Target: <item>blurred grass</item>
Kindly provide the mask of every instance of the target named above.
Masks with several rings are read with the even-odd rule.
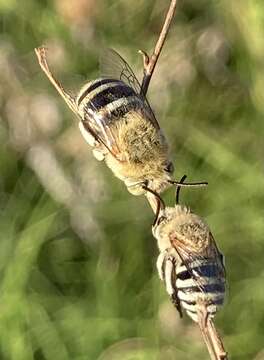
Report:
[[[85,79],[97,77],[97,56],[102,45],[116,48],[131,64],[137,74],[141,75],[141,58],[136,54],[139,48],[149,50],[153,48],[168,2],[140,0],[135,4],[127,0],[113,1],[78,0],[73,3],[68,0],[19,2],[15,0],[0,1],[0,71],[0,282],[0,359],[65,359],[136,360],[204,359],[208,357],[196,328],[188,319],[180,320],[169,301],[155,270],[156,248],[150,229],[152,214],[143,198],[131,197],[105,166],[96,162],[80,135],[72,115],[41,72],[32,49],[44,43],[48,46],[51,65],[58,77],[72,89],[76,89]],[[264,310],[263,263],[264,242],[263,237],[263,98],[264,4],[258,1],[187,1],[179,1],[175,20],[152,81],[149,93],[149,99],[170,142],[176,169],[176,179],[186,173],[190,180],[209,180],[208,190],[182,191],[182,200],[207,219],[225,256],[229,283],[229,297],[226,305],[217,317],[217,323],[232,359],[263,359]],[[173,204],[173,189],[164,194],[167,203]]]

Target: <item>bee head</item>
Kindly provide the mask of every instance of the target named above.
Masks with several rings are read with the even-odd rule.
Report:
[[[174,166],[172,162],[170,162],[172,161],[168,162],[165,168],[164,167],[165,172],[171,175],[174,173]]]

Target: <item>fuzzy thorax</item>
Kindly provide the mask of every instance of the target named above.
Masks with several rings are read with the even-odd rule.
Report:
[[[109,153],[106,159],[107,165],[109,166],[117,177],[123,180],[132,183],[142,182],[146,180],[150,182],[154,182],[154,186],[158,187],[162,187],[161,183],[166,181],[171,178],[165,170],[169,162],[168,147],[167,143],[161,131],[154,126],[148,119],[139,112],[131,111],[122,119],[113,123],[111,129],[116,138],[116,143],[120,152],[119,161]]]
[[[159,250],[162,251],[172,246],[171,239],[175,237],[180,242],[190,250],[197,252],[203,252],[210,246],[210,231],[207,225],[199,216],[192,213],[186,206],[177,205],[174,208],[168,207],[161,212],[159,217],[161,220],[157,225],[153,227],[153,235],[158,241]]]

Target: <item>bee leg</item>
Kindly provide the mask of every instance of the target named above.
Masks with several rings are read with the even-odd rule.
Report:
[[[166,249],[160,253],[157,260],[156,265],[160,279],[166,283],[168,282],[172,284],[175,277],[175,259],[173,255],[174,254],[170,252],[170,249]],[[169,290],[168,293],[170,293]],[[174,272],[174,277],[173,275]],[[171,281],[166,281],[169,280]]]
[[[165,281],[166,289],[166,290],[170,297],[173,304],[176,308],[179,313],[180,317],[183,317],[182,309],[179,298],[178,297],[176,285],[175,260],[176,261],[174,256],[173,255],[169,255],[169,251],[165,250],[159,254],[156,265],[158,270],[159,275],[162,281]]]
[[[100,148],[99,149],[100,145],[96,139],[94,137],[84,126],[82,121],[80,121],[79,124],[79,128],[85,140],[90,146],[94,148],[93,150],[93,154],[95,158],[99,161],[100,161],[104,160],[105,156],[104,152]]]
[[[164,281],[165,276],[164,271],[164,265],[165,259],[167,255],[167,251],[166,250],[162,252],[161,252],[158,257],[156,264],[157,269],[159,276],[162,281]]]
[[[177,292],[176,290],[172,296],[171,295],[171,300],[173,304],[176,308],[181,318],[183,317],[183,314],[181,304],[177,294]]]
[[[173,265],[173,269],[172,278],[171,280],[174,288],[174,292],[171,296],[171,299],[173,304],[176,308],[181,318],[183,317],[183,314],[181,305],[180,300],[178,296],[178,290],[176,284],[176,280],[175,263],[175,259],[174,257],[172,261]]]
[[[93,149],[93,151],[92,151],[95,158],[99,161],[103,161],[105,159],[105,155],[102,153],[103,152],[97,149]]]
[[[85,140],[90,146],[95,147],[98,143],[92,134],[86,130],[84,126],[82,121],[80,121],[79,124],[79,128]]]
[[[174,263],[171,257],[167,257],[165,260],[165,266],[164,264],[165,269],[164,273],[165,277],[165,281],[166,289],[171,298],[175,292],[175,283],[173,283],[174,264]]]
[[[179,297],[178,296],[178,290],[176,286],[176,280],[175,263],[176,259],[172,256],[171,255],[168,259],[168,260],[172,265],[172,271],[170,276],[171,286],[173,288],[173,292],[170,296],[171,300],[173,304],[176,308],[181,318],[183,317],[182,309]]]

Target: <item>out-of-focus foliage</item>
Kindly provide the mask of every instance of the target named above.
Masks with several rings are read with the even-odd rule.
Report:
[[[68,88],[75,90],[86,80],[97,77],[97,57],[101,47],[108,46],[117,49],[128,61],[140,77],[143,71],[138,49],[152,50],[169,1],[89,0],[22,1],[2,0],[0,4],[0,185],[0,358],[19,360],[41,359],[162,360],[208,358],[198,330],[188,319],[180,320],[157,276],[155,265],[157,254],[156,244],[151,235],[152,214],[144,198],[132,197],[104,165],[96,161],[78,131],[76,119],[59,97],[38,66],[33,48],[44,43],[49,49],[48,55],[52,69]],[[185,172],[193,180],[208,180],[210,185],[206,190],[182,190],[181,200],[207,219],[226,258],[229,293],[226,305],[217,317],[217,323],[232,359],[264,359],[264,274],[263,265],[264,243],[263,215],[264,199],[263,153],[264,109],[264,3],[256,0],[240,1],[178,0],[178,7],[171,31],[150,86],[149,99],[170,142],[178,180]],[[164,197],[168,203],[173,203],[173,190],[169,190]]]

